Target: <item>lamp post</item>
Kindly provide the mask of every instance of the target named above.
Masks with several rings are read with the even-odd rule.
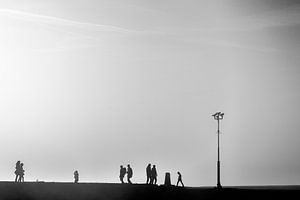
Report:
[[[220,155],[219,140],[219,136],[220,132],[219,127],[219,121],[223,119],[224,113],[218,112],[212,115],[214,118],[214,119],[218,121],[217,139],[217,188],[222,188],[220,181]]]

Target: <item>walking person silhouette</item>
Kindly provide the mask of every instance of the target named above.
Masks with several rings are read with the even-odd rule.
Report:
[[[146,184],[150,184],[151,182],[151,164],[149,163],[146,168],[146,175],[147,177]]]
[[[184,186],[184,185],[182,181],[182,176],[180,172],[179,171],[177,172],[178,176],[178,180],[176,185],[177,187],[179,183],[181,183],[183,188]]]
[[[121,165],[120,168],[120,173],[119,177],[122,184],[125,182],[123,180],[126,173],[126,168]]]
[[[129,179],[131,179],[133,175],[133,171],[129,164],[127,166],[127,180],[129,184],[132,184],[131,180]]]
[[[74,172],[74,183],[78,183],[79,179],[79,174],[77,170],[75,171]]]
[[[156,167],[154,164],[151,170],[151,184],[152,184],[156,185],[157,181],[157,172]]]
[[[24,174],[25,170],[23,168],[24,164],[22,163],[20,164],[19,173],[19,178],[18,182],[24,182]]]
[[[19,161],[17,161],[15,169],[15,172],[14,172],[16,176],[15,177],[15,182],[18,182],[20,173],[21,162]]]

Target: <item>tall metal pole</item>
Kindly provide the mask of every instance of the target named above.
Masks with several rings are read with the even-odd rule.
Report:
[[[217,168],[217,188],[221,188],[222,187],[220,181],[220,155],[219,140],[219,133],[220,135],[219,126],[219,120],[220,120],[218,117],[218,134],[217,132],[218,136],[218,153]]]
[[[213,115],[211,116],[213,116],[216,121],[217,119],[218,124],[217,135],[217,188],[222,188],[220,178],[220,146],[219,148],[220,144],[219,140],[220,128],[220,123],[219,121],[223,119],[224,113],[218,112]]]

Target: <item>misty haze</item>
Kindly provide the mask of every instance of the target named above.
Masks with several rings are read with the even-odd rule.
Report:
[[[190,187],[209,187],[217,185],[217,121],[212,115],[217,112],[225,112],[219,124],[221,182],[223,186],[286,185],[300,185],[300,161],[298,157],[300,150],[299,115],[300,89],[300,1],[268,0],[241,1],[237,0],[212,1],[198,0],[119,0],[115,1],[105,0],[21,0],[0,0],[0,118],[0,181],[15,182],[16,161],[24,163],[23,170],[18,168],[18,180],[22,181],[22,173],[25,182],[67,182],[90,183],[121,183],[119,174],[121,165],[128,169],[128,163],[134,172],[130,180],[134,184],[147,184],[146,168],[149,163],[156,166],[152,183],[165,184],[166,173],[170,173],[171,184]],[[127,184],[127,173],[123,179]]]

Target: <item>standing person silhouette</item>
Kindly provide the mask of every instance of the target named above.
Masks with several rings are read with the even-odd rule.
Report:
[[[156,167],[154,164],[151,171],[151,184],[152,184],[156,185],[157,181],[157,172]]]
[[[149,163],[146,168],[146,175],[147,177],[146,184],[150,184],[151,182],[151,164]]]
[[[74,172],[74,183],[78,183],[79,179],[79,174],[77,170],[75,171]]]
[[[129,164],[127,166],[127,180],[129,184],[133,184],[132,183],[130,179],[130,177],[131,179],[133,175],[133,171]]]
[[[20,164],[19,173],[19,178],[18,182],[24,182],[24,174],[25,170],[23,168],[24,164],[22,163]]]
[[[15,182],[18,182],[20,173],[21,162],[19,161],[17,161],[15,169],[15,172],[14,172],[16,176],[15,177]]]
[[[123,180],[126,173],[126,168],[121,165],[120,168],[120,173],[119,177],[122,184],[125,182]]]
[[[181,183],[183,188],[184,186],[184,185],[182,181],[182,176],[180,172],[179,171],[177,172],[178,176],[178,180],[176,185],[177,187],[179,183]]]

